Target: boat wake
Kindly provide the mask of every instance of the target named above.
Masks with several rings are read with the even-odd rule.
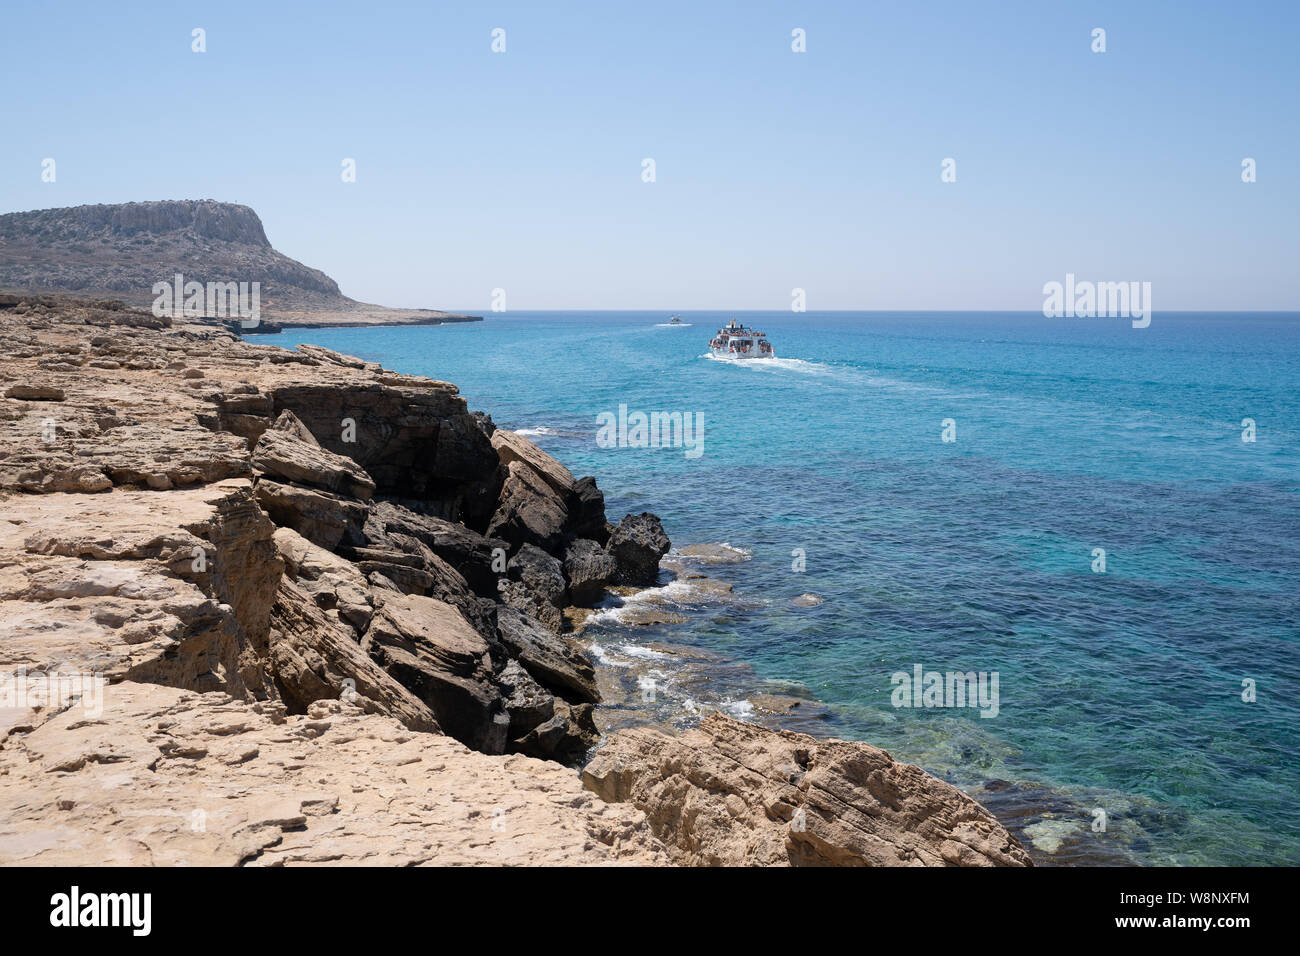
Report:
[[[653,327],[658,328],[688,328],[692,326],[692,323],[658,323]]]
[[[749,368],[756,371],[777,372],[785,371],[813,375],[827,375],[837,371],[834,367],[822,363],[793,358],[738,358],[727,355],[719,355],[711,353],[706,353],[700,357],[713,361],[731,365]]]

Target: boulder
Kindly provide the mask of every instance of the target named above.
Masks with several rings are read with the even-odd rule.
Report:
[[[645,512],[638,515],[626,515],[613,530],[606,545],[606,549],[616,562],[618,567],[616,579],[619,583],[631,585],[652,585],[657,582],[660,559],[669,551],[671,544],[657,515]]]
[[[568,516],[563,497],[535,471],[522,461],[511,461],[508,467],[508,474],[502,486],[498,505],[488,524],[486,532],[488,536],[505,539],[513,548],[525,543],[535,544],[547,552],[555,552],[562,543]]]
[[[310,446],[319,448],[319,444],[309,430],[293,412],[286,409],[278,417],[271,426],[272,430],[284,432]],[[270,401],[268,396],[253,396],[264,401],[269,411]]]
[[[521,582],[503,578],[498,584],[498,605],[516,610],[557,634],[562,633],[566,624],[561,610],[527,589]]]
[[[510,719],[509,736],[512,741],[522,737],[540,724],[552,719],[555,713],[555,697],[538,684],[517,661],[510,660],[499,674],[498,679],[506,696],[505,707]]]
[[[589,539],[579,538],[569,543],[565,551],[563,566],[564,575],[568,585],[569,599],[574,606],[592,607],[604,594],[606,585],[614,579],[618,569],[616,560],[596,542]]]
[[[491,435],[491,443],[502,466],[508,468],[514,462],[522,462],[543,479],[562,499],[572,491],[575,483],[573,476],[566,467],[526,438],[515,432],[496,428]]]
[[[305,427],[298,421],[296,425],[289,423],[288,429],[272,428],[262,434],[253,450],[252,466],[256,472],[281,480],[315,487],[337,494],[367,501],[375,491],[375,482],[354,460],[320,448],[313,439],[309,442],[297,436],[295,429]]]
[[[56,401],[61,402],[65,400],[65,393],[63,389],[55,386],[48,385],[14,384],[4,391],[4,397],[18,400],[37,401]]]
[[[282,580],[271,614],[270,665],[281,698],[293,713],[305,713],[310,705],[319,700],[341,699],[356,704],[365,712],[380,713],[396,718],[412,730],[440,732],[438,721],[429,707],[384,670],[361,649],[352,633],[331,620],[306,591],[290,580]]]
[[[404,534],[418,539],[461,574],[475,592],[484,597],[495,597],[497,590],[497,580],[505,573],[506,555],[510,546],[506,541],[477,534],[463,525],[438,517],[419,514],[387,500],[373,504],[366,528],[367,536],[385,537],[391,533]]]
[[[954,787],[867,744],[832,740],[820,741],[804,734],[766,729],[714,713],[705,718],[697,728],[675,737],[646,727],[616,732],[583,770],[583,785],[611,803],[630,803],[645,812],[652,829],[680,865],[903,866],[1032,866],[1020,843],[983,807]]]
[[[557,609],[565,607],[566,587],[562,562],[534,545],[525,544],[510,559],[507,566],[507,572],[511,580],[518,581],[541,602],[546,603]]]
[[[310,541],[328,550],[336,549],[349,529],[358,529],[366,522],[366,506],[360,502],[325,492],[293,484],[283,484],[264,478],[257,481],[255,491],[258,502],[275,524],[293,529]]]
[[[525,614],[511,607],[503,607],[498,610],[498,629],[501,641],[515,658],[536,681],[567,700],[579,703],[595,703],[600,699],[591,662],[572,644]]]
[[[605,510],[604,495],[597,486],[594,477],[584,477],[575,482],[568,496],[567,505],[569,516],[569,531],[576,537],[592,539],[603,546],[608,539],[609,533]]]
[[[509,721],[493,672],[488,643],[453,606],[435,599],[416,595],[397,595],[385,590],[375,590],[376,611],[362,641],[362,648],[390,675],[430,707],[443,731],[478,751],[501,754],[505,750]]]

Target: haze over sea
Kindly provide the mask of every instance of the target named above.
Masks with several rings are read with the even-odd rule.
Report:
[[[1146,330],[1122,318],[1047,319],[1040,313],[748,312],[735,317],[768,332],[779,358],[758,363],[707,358],[707,341],[730,313],[682,313],[688,328],[664,328],[667,312],[508,312],[472,324],[404,328],[302,329],[258,339],[289,347],[305,341],[457,384],[472,407],[527,435],[579,475],[596,475],[612,518],[649,509],[661,516],[675,547],[727,542],[742,561],[700,568],[734,587],[729,595],[682,585],[647,597],[680,613],[682,621],[633,627],[607,612],[591,628],[608,663],[659,660],[666,720],[692,721],[688,697],[744,715],[757,692],[791,694],[826,704],[818,735],[866,740],[967,788],[1032,844],[1037,859],[1186,864],[1300,864],[1300,585],[1300,313],[1157,313]],[[976,709],[895,709],[890,675],[919,665],[935,671],[998,671],[998,716],[985,720]],[[703,455],[689,459],[681,449],[599,448],[598,413],[629,410],[702,413]],[[674,677],[668,646],[702,649],[719,662],[710,681]],[[943,419],[955,420],[957,441],[941,441]],[[825,599],[811,608],[791,603],[807,591]],[[1256,442],[1242,441],[1244,418],[1257,423]],[[1243,702],[1244,679],[1255,681],[1257,701]],[[1106,549],[1105,573],[1093,572],[1096,548]],[[806,552],[806,571],[792,571],[795,549]],[[1106,812],[1105,832],[1093,832],[1097,807]]]

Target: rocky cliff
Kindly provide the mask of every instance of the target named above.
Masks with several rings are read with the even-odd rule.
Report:
[[[171,282],[179,272],[186,282],[260,282],[260,308],[267,321],[295,325],[346,324],[435,324],[445,321],[463,321],[472,317],[429,310],[394,310],[360,303],[343,295],[334,279],[275,250],[268,240],[259,216],[248,206],[207,200],[181,200],[57,208],[0,215],[0,291],[71,292],[86,296],[108,296],[145,308],[155,300],[154,283]]]
[[[469,410],[454,385],[398,373],[314,346],[288,350],[249,343],[221,328],[177,323],[107,301],[0,297],[0,692],[0,862],[308,863],[331,862],[1025,863],[1017,843],[968,797],[864,744],[823,743],[716,719],[682,739],[623,731],[586,770],[587,791],[564,765],[581,764],[601,738],[592,713],[599,696],[593,665],[566,635],[566,607],[593,604],[611,583],[652,584],[670,543],[653,514],[630,515],[611,525],[595,480],[575,476],[535,445]]]

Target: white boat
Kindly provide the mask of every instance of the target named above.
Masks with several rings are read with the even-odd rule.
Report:
[[[721,328],[709,344],[710,351],[714,356],[736,359],[763,358],[775,358],[775,353],[764,332],[745,327],[733,318],[729,324]]]
[[[674,315],[670,317],[668,324],[671,325],[680,325],[684,324],[681,319],[679,315]]]

